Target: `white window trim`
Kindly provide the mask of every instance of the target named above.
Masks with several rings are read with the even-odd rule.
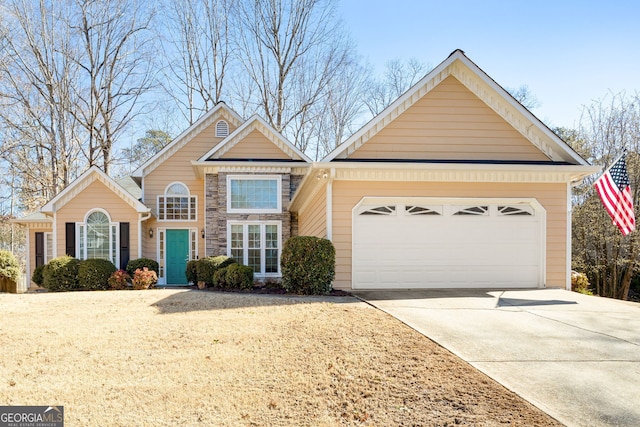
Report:
[[[175,181],[170,183],[166,186],[163,194],[157,195],[156,206],[158,216],[157,221],[160,222],[198,222],[198,199],[197,195],[192,195],[190,190],[188,186],[182,182],[178,181]],[[190,218],[192,214],[196,214],[194,219],[166,219],[166,215],[167,209],[166,205],[167,197],[187,197],[189,201],[188,202],[188,215]],[[173,184],[179,184],[185,187],[187,191],[187,196],[179,196],[167,195],[167,191]],[[164,213],[164,217],[160,216],[161,209],[160,208],[160,199],[163,198],[165,206],[162,212]],[[191,205],[191,199],[195,199],[195,205],[192,212]]]
[[[44,264],[47,264],[51,259],[55,258],[55,241],[53,238],[53,233],[51,232],[44,232],[43,234],[44,246]],[[48,240],[51,240],[51,257],[48,256]]]
[[[243,225],[243,260],[236,260],[239,264],[248,265],[248,240],[247,225],[261,225],[261,245],[260,249],[261,253],[261,272],[254,272],[254,278],[277,278],[281,277],[280,261],[282,250],[282,221],[243,221],[229,220],[227,223],[227,256],[231,257],[231,225]],[[266,225],[276,225],[278,228],[278,245],[277,268],[277,273],[267,273],[264,271],[266,266],[266,260],[265,233]]]
[[[81,260],[87,260],[87,234],[86,225],[88,217],[95,212],[101,212],[105,214],[109,220],[109,254],[111,255],[115,254],[115,259],[108,259],[118,268],[120,264],[120,237],[119,222],[113,222],[108,212],[101,208],[94,208],[87,212],[82,223],[76,223],[76,243],[75,241],[77,258]],[[115,241],[112,241],[112,235],[114,226],[115,228]],[[81,228],[83,229],[83,233],[79,233]]]
[[[282,175],[227,175],[227,213],[282,213]],[[276,194],[277,200],[277,207],[274,209],[239,209],[231,207],[231,180],[272,180],[277,182]]]

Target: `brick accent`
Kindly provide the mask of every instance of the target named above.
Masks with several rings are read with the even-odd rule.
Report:
[[[282,225],[281,233],[283,243],[298,230],[297,214],[292,216],[288,209],[292,193],[300,184],[302,177],[295,176],[293,177],[289,174],[282,174],[282,200],[283,212],[278,214],[239,214],[227,212],[227,173],[205,174],[205,204],[206,256],[222,255],[227,253],[227,221],[231,220],[242,221],[281,221]],[[244,175],[251,175],[251,173],[244,173]],[[256,173],[262,175],[265,173]]]

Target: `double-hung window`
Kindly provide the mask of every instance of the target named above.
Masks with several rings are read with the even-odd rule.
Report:
[[[277,276],[279,273],[279,260],[281,243],[280,232],[281,223],[279,221],[263,222],[238,222],[230,221],[228,224],[228,234],[230,237],[228,241],[228,254],[242,264],[252,267],[256,276],[262,277]]]
[[[77,223],[77,230],[78,235],[77,244],[77,252],[80,259],[92,259],[97,258],[111,261],[114,265],[118,265],[118,245],[119,236],[118,229],[119,223],[112,223],[107,213],[101,210],[94,210],[87,215],[84,223]]]
[[[188,189],[184,184],[177,182],[167,186],[164,195],[158,197],[158,219],[162,221],[197,221],[197,197],[191,195]]]
[[[235,176],[229,175],[227,178],[227,211],[230,213],[281,213],[281,177],[278,175],[257,175]]]

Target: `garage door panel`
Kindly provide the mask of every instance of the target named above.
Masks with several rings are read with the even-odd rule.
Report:
[[[478,210],[482,215],[409,215],[403,204],[403,200],[399,199],[394,213],[385,215],[361,215],[354,211],[353,242],[353,284],[354,288],[501,287],[538,287],[541,282],[541,259],[542,243],[540,217],[535,215],[501,215],[499,210],[505,207],[493,206],[488,202]],[[443,207],[442,212],[455,212],[458,207]]]

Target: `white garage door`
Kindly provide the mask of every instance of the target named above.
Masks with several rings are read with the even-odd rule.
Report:
[[[545,210],[535,200],[491,199],[374,198],[365,198],[353,209],[353,289],[467,288],[521,288],[544,287]]]

